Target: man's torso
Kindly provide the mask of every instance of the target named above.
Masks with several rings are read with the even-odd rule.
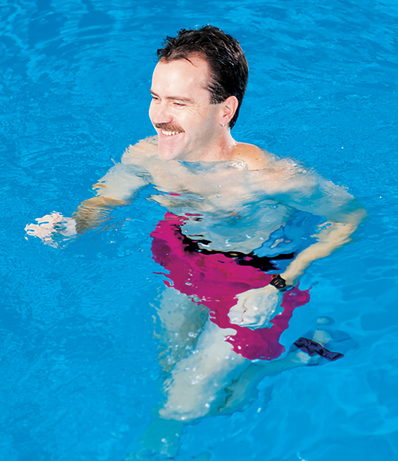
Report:
[[[131,167],[133,171],[141,171],[146,181],[151,183],[156,191],[151,198],[172,213],[187,218],[182,230],[185,236],[196,241],[205,248],[220,251],[238,251],[247,255],[269,240],[269,236],[285,226],[296,210],[287,203],[283,203],[283,197],[287,197],[303,187],[303,178],[293,162],[286,160],[277,160],[270,154],[248,144],[238,144],[235,153],[228,160],[216,162],[187,162],[164,160],[158,159],[156,138],[149,138],[129,148],[123,156],[122,163]],[[309,180],[308,187],[313,187]]]

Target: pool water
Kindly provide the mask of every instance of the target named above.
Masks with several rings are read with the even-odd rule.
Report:
[[[2,305],[0,313],[1,360],[0,365],[0,458],[9,461],[123,460],[142,428],[151,420],[152,409],[162,398],[158,362],[159,345],[152,335],[156,328],[155,305],[164,280],[151,256],[149,234],[164,212],[147,198],[151,191],[143,191],[132,206],[114,211],[112,219],[98,231],[91,231],[62,249],[43,245],[38,239],[25,240],[24,225],[54,210],[69,217],[81,201],[92,196],[91,187],[119,159],[127,145],[154,133],[147,115],[151,74],[157,49],[166,35],[174,35],[179,28],[212,23],[238,38],[247,55],[251,73],[247,94],[233,135],[236,139],[257,144],[279,155],[297,158],[338,184],[348,187],[367,209],[369,215],[350,245],[313,264],[302,278],[301,288],[311,288],[311,303],[296,311],[282,341],[286,347],[313,327],[316,317],[329,316],[336,328],[350,335],[356,343],[342,360],[320,366],[300,368],[263,380],[258,398],[247,410],[227,416],[209,417],[187,428],[177,460],[295,461],[398,460],[398,403],[396,392],[398,377],[398,315],[397,304],[398,218],[398,119],[396,105],[398,93],[398,7],[396,1],[352,0],[223,1],[203,0],[200,4],[183,0],[156,2],[68,0],[18,0],[0,3],[0,70],[1,254]]]

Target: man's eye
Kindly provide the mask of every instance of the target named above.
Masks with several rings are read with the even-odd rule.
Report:
[[[182,107],[186,106],[186,104],[175,101],[174,104],[175,106]]]

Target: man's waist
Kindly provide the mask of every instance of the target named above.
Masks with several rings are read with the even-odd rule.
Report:
[[[257,256],[254,252],[244,253],[237,251],[224,251],[210,248],[211,242],[204,240],[194,240],[182,234],[184,238],[183,242],[185,246],[185,251],[194,252],[207,255],[215,255],[219,254],[235,260],[239,265],[249,265],[260,269],[266,272],[276,270],[278,270],[277,266],[272,262],[276,260],[289,260],[294,258],[295,253],[283,254],[270,258],[265,256]],[[204,248],[205,245],[208,248]]]

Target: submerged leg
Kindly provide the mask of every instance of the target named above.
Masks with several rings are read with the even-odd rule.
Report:
[[[161,418],[157,415],[154,419],[145,429],[135,444],[134,451],[129,454],[123,461],[144,460],[171,460],[177,455],[180,445],[180,441],[185,424],[184,422],[172,420],[166,420]]]
[[[166,402],[159,413],[162,418],[183,421],[190,421],[204,416],[215,410],[225,399],[225,388],[250,364],[248,360],[237,354],[232,349],[232,345],[225,341],[226,336],[232,335],[236,332],[231,329],[221,329],[209,321],[205,327],[199,339],[195,350],[187,357],[176,364],[171,373],[171,377],[166,382],[165,390],[167,398]]]
[[[183,430],[186,425],[218,408],[225,399],[225,389],[243,370],[250,362],[234,352],[231,345],[225,341],[225,337],[234,333],[234,330],[222,330],[208,321],[197,342],[196,347],[188,356],[177,362],[171,372],[171,376],[166,382],[165,387],[166,401],[152,422],[144,431],[137,442],[134,452],[129,455],[125,460],[156,459],[173,459],[178,451]],[[180,325],[181,317],[165,317],[169,327]]]
[[[229,414],[239,410],[243,410],[255,400],[257,396],[257,387],[264,377],[278,374],[293,368],[309,365],[317,365],[329,362],[317,354],[311,355],[293,345],[285,357],[270,362],[264,361],[260,361],[253,363],[246,369],[241,374],[227,389],[227,397],[224,405],[219,408],[219,414]],[[332,328],[333,320],[326,317],[321,317],[316,320],[315,330],[306,334],[307,336],[321,345],[330,347],[341,352],[345,351],[350,348],[355,347],[356,344],[349,335],[341,331]]]
[[[160,303],[156,308],[160,326],[158,329],[157,337],[161,340],[163,349],[159,356],[159,362],[163,370],[167,372],[171,370],[175,363],[189,355],[195,347],[201,332],[208,316],[208,310],[194,302],[186,295],[181,293],[173,288],[166,288],[160,298]]]

